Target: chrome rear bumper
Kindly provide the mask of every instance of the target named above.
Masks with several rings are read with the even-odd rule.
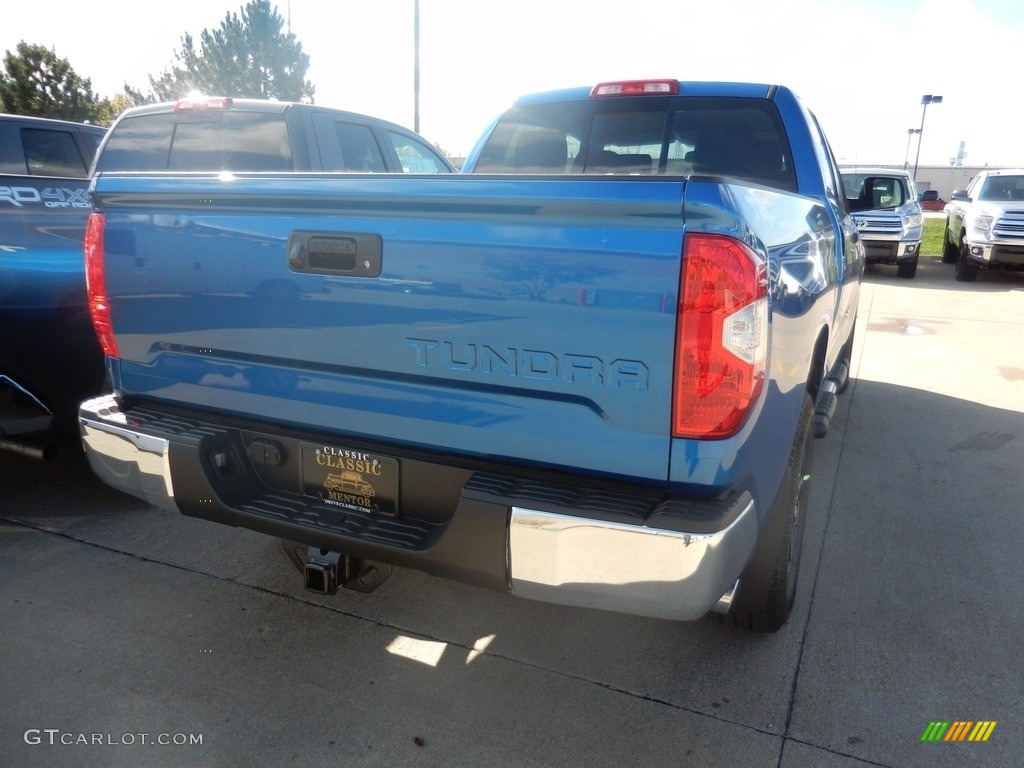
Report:
[[[737,578],[754,549],[758,531],[754,500],[746,493],[737,501],[743,508],[729,526],[717,532],[692,533],[596,520],[513,507],[509,528],[510,580],[513,592],[518,596],[559,604],[589,607],[672,620],[693,620],[715,609],[726,612]]]
[[[199,484],[198,453],[189,454],[184,444],[177,447],[180,498],[175,500],[170,459],[174,437],[145,424],[140,412],[123,413],[111,394],[83,402],[78,413],[83,444],[91,468],[106,484],[161,508],[248,527],[283,538],[307,538],[318,547],[508,590],[523,598],[673,620],[695,620],[709,611],[727,612],[739,576],[754,549],[758,531],[755,503],[749,493],[710,502],[669,501],[648,517],[631,516],[609,504],[568,506],[557,512],[527,507],[526,499],[560,498],[561,494],[504,495],[505,482],[468,481],[444,533],[432,545],[425,541],[406,548],[358,539],[358,528],[331,530],[324,518],[311,518],[309,511],[323,512],[323,505],[297,497],[273,496],[274,518],[267,518],[252,499],[235,507],[221,507],[214,491]],[[416,520],[375,519],[378,540],[387,526],[402,526],[406,539]],[[213,503],[198,506],[187,497],[190,492],[208,494]]]
[[[114,488],[142,499],[155,506],[171,511],[179,511],[173,500],[173,490],[168,457],[170,440],[140,433],[133,429],[119,409],[113,395],[105,395],[82,403],[79,409],[79,422],[83,445],[90,466],[100,479]]]

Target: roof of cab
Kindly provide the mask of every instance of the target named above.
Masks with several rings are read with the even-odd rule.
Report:
[[[702,97],[720,97],[725,96],[755,98],[770,98],[779,86],[767,84],[723,82],[697,82],[679,81],[679,96]],[[515,106],[572,101],[588,101],[593,86],[584,86],[530,94],[516,98]],[[625,96],[601,97],[605,99],[614,98],[626,98],[635,99],[652,98],[648,95],[638,96]]]
[[[204,100],[227,102],[227,107],[208,108],[210,112],[226,111],[268,113],[273,114],[282,114],[291,110],[306,110],[330,113],[334,115],[373,122],[384,127],[399,129],[411,133],[411,129],[389,121],[370,115],[314,104],[263,99],[215,97],[204,97],[144,105],[130,108],[121,115],[130,117],[149,114],[165,114],[177,112],[202,111],[198,109],[182,110],[177,106],[184,102],[200,102]]]
[[[67,127],[73,127],[101,134],[106,132],[108,128],[101,126],[88,123],[33,116],[17,115],[4,113],[0,115],[0,121],[11,123],[15,122],[34,127],[49,127],[53,128],[62,126]]]

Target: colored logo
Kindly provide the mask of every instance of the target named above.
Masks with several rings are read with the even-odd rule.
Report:
[[[324,483],[325,489],[332,491],[346,491],[367,497],[371,497],[375,495],[375,491],[372,485],[365,481],[362,473],[351,471],[344,471],[339,474],[331,474],[326,477]]]
[[[998,721],[934,721],[929,723],[921,737],[921,742],[936,742],[940,741],[957,742],[969,741],[973,742],[988,741]]]

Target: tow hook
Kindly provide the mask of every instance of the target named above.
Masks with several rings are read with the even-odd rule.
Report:
[[[332,595],[337,593],[339,587],[366,593],[371,592],[390,577],[393,571],[392,566],[312,546],[307,546],[294,541],[282,540],[282,545],[292,562],[303,575],[305,590],[323,595]]]

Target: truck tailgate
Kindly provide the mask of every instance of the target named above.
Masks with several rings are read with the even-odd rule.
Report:
[[[206,408],[258,423],[300,426],[475,459],[525,461],[541,467],[664,483],[668,476],[673,346],[683,231],[683,181],[626,179],[355,176],[350,175],[202,176],[125,174],[98,177],[93,188],[98,208],[106,214],[106,283],[120,356],[118,388],[131,395]]]

